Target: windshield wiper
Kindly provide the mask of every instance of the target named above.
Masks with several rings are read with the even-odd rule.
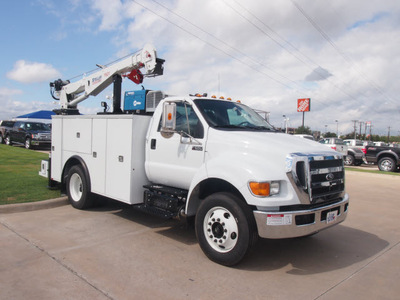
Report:
[[[264,130],[271,131],[272,129],[268,127],[264,126],[257,126],[253,127],[245,127],[248,128],[255,130]]]
[[[215,128],[235,128],[239,129],[241,128],[245,128],[245,127],[234,125],[227,124],[225,125],[216,125],[212,127]]]

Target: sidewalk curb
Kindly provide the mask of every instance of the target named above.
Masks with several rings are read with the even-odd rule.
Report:
[[[53,199],[41,201],[27,203],[13,204],[0,205],[0,214],[8,214],[20,212],[25,212],[38,210],[45,209],[53,208],[65,205],[69,204],[68,203],[68,199],[66,196],[62,197],[61,197]]]

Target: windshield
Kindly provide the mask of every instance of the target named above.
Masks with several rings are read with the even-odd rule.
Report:
[[[27,130],[42,131],[49,131],[51,130],[48,124],[40,123],[26,123],[26,126]]]
[[[236,102],[223,101],[215,100],[197,99],[193,101],[201,112],[203,116],[211,127],[219,129],[249,130],[256,130],[275,131],[271,125],[257,113],[249,107]]]

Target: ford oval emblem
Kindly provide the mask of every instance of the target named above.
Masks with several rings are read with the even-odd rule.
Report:
[[[329,173],[326,175],[326,179],[330,181],[334,179],[334,177],[335,177],[333,173]]]

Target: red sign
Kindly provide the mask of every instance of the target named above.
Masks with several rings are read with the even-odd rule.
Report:
[[[298,99],[297,102],[297,111],[299,112],[303,112],[310,111],[310,98],[306,98],[302,99]]]

